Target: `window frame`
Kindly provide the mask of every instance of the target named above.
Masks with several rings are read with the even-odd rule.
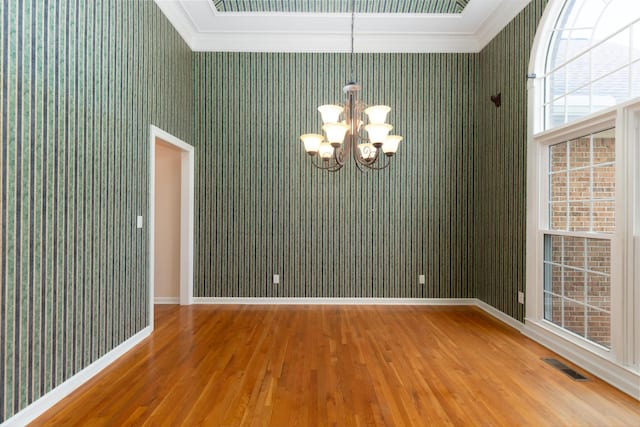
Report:
[[[565,5],[565,0],[549,0],[534,39],[528,72],[527,177],[526,286],[525,324],[523,333],[636,398],[640,399],[640,97],[548,130],[543,130],[545,115],[545,69],[550,42],[556,22]],[[544,189],[548,146],[596,132],[615,127],[615,169],[616,189],[615,193],[616,227],[611,246],[611,350],[607,349],[578,336],[544,319],[544,235],[554,231],[546,229],[541,221],[546,216],[548,187]]]
[[[619,178],[617,163],[619,158],[618,145],[619,130],[616,124],[616,117],[617,111],[613,110],[597,116],[577,121],[533,136],[536,145],[539,171],[537,175],[538,185],[538,211],[536,223],[536,259],[535,264],[538,271],[536,281],[538,282],[534,294],[536,306],[535,320],[556,334],[573,343],[609,359],[614,360],[613,355],[619,346],[620,324],[614,320],[615,316],[613,309],[617,291],[614,290],[619,276],[619,242],[617,238],[618,230],[618,216],[616,210],[616,232],[612,234],[580,231],[565,231],[551,229],[548,224],[549,174],[549,146],[600,132],[607,129],[615,128],[616,144],[616,183]],[[611,348],[607,349],[545,319],[544,312],[544,239],[545,235],[559,235],[603,239],[611,241],[611,270],[610,275],[612,312],[611,313]],[[528,301],[532,296],[527,285]],[[618,193],[616,185],[616,207],[617,209]],[[529,306],[527,306],[527,315],[529,315]]]

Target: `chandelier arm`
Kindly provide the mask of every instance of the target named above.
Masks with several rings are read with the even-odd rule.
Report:
[[[372,170],[371,166],[377,161],[380,156],[381,149],[377,148],[375,152],[375,156],[370,159],[365,159],[360,153],[360,152],[354,143],[353,155],[356,163],[364,166]],[[386,168],[386,166],[382,168],[379,169]]]
[[[387,160],[387,162],[384,166],[378,167],[373,166],[372,164],[370,165],[365,164],[364,166],[371,170],[382,170],[387,168],[391,165],[391,161],[389,157]]]
[[[328,169],[327,172],[332,173],[338,172],[344,165],[339,165],[334,169]]]
[[[349,147],[342,146],[344,147],[340,147],[340,150],[334,150],[334,159],[336,163],[342,167],[346,162],[348,150]],[[346,141],[345,144],[348,144],[348,141]]]
[[[331,164],[326,166],[320,165],[316,162],[315,157],[312,157],[311,160],[312,165],[319,169],[324,170],[330,170],[335,168],[336,166],[336,164]]]
[[[356,163],[365,166],[373,165],[377,159],[377,156],[371,159],[367,159],[363,158],[360,154],[356,152],[354,155],[354,159]]]
[[[352,154],[356,163],[363,163],[365,162],[359,151],[357,141],[357,135],[353,135],[353,140],[355,140],[355,141],[352,145]]]

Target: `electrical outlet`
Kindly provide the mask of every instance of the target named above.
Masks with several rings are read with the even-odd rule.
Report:
[[[520,304],[524,304],[525,302],[525,296],[524,292],[519,291],[518,294],[518,303]]]
[[[420,284],[424,285],[425,283],[425,275],[421,274],[418,279],[419,279],[419,284]]]
[[[273,284],[278,284],[280,283],[280,279],[279,274],[274,274],[273,277]]]

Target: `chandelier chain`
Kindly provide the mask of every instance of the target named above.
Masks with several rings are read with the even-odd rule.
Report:
[[[355,82],[354,61],[354,34],[355,12],[355,5],[356,1],[352,0],[351,21],[351,47],[350,66],[351,82]]]

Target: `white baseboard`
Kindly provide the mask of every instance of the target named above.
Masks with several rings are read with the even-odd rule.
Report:
[[[214,305],[218,304],[253,305],[445,305],[475,305],[477,301],[473,298],[460,299],[452,298],[434,298],[430,299],[418,298],[283,298],[274,297],[260,298],[235,298],[197,297],[192,299],[194,304],[205,304]]]
[[[619,365],[603,357],[560,337],[546,328],[540,323],[527,320],[523,330],[523,334],[534,341],[540,344],[608,383],[638,400],[640,400],[640,374]]]
[[[4,421],[1,426],[25,426],[75,390],[134,347],[151,334],[152,328],[148,326],[143,329],[85,368],[80,371],[64,382],[35,401],[12,417]]]
[[[524,324],[515,319],[483,301],[476,299],[475,301],[475,305],[498,320],[499,320],[517,330],[522,332],[524,328]]]
[[[158,296],[154,297],[154,304],[180,304],[180,298],[178,297],[156,297]]]

